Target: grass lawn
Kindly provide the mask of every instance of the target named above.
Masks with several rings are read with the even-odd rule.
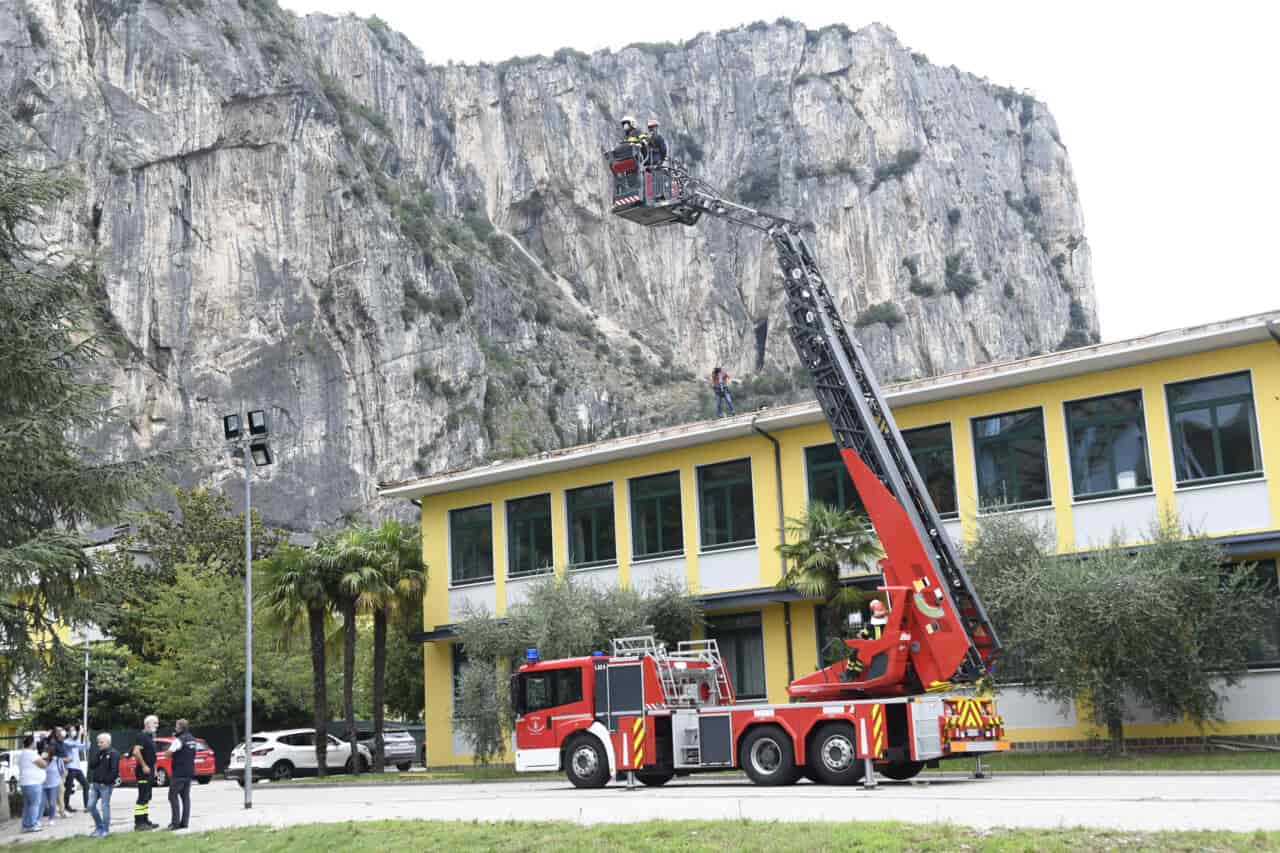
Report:
[[[1125,771],[1194,771],[1198,770],[1231,771],[1280,770],[1280,752],[1237,752],[1214,751],[1210,752],[1131,752],[1122,756],[1088,753],[1005,753],[984,760],[984,767],[994,771],[1058,772]],[[965,758],[941,762],[941,770],[971,770],[974,762]]]
[[[962,850],[1023,851],[1139,850],[1172,851],[1274,850],[1280,847],[1280,832],[1229,833],[1225,832],[1143,833],[1080,829],[975,831],[948,825],[921,825],[885,822],[830,824],[793,824],[741,821],[659,822],[582,827],[571,823],[505,823],[487,824],[413,821],[383,821],[339,824],[314,824],[281,829],[244,828],[181,836],[163,833],[111,835],[106,841],[84,838],[38,843],[29,848],[42,853],[85,851],[164,851],[168,853],[240,853],[251,850],[260,853],[330,849],[376,853],[383,851],[539,851],[555,848],[582,851],[658,851],[662,853],[740,851],[947,851]]]

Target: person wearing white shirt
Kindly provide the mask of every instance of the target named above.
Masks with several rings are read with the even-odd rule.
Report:
[[[27,833],[40,832],[39,820],[43,803],[43,788],[46,776],[47,761],[34,749],[35,741],[33,735],[24,735],[22,743],[22,750],[18,755],[19,783],[23,796],[22,832]]]

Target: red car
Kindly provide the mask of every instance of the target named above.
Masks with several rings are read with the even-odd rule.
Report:
[[[195,779],[200,784],[208,784],[215,776],[215,761],[214,752],[203,739],[197,738],[197,749],[195,759]],[[172,771],[172,756],[167,751],[173,740],[173,737],[155,737],[157,756],[155,771],[156,787],[162,787],[168,784]],[[132,784],[136,782],[135,773],[136,760],[131,756],[122,756],[119,762],[119,784]]]

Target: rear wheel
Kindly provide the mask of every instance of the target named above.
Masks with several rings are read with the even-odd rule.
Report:
[[[571,740],[566,749],[565,767],[568,778],[575,787],[584,788],[600,788],[606,784],[610,775],[608,759],[603,747],[596,737],[589,735],[582,735]]]
[[[653,787],[658,787],[663,785],[672,779],[674,775],[674,771],[636,771],[636,777],[643,785]]]
[[[749,732],[743,741],[740,750],[740,765],[755,784],[774,786],[794,783],[801,773],[795,764],[793,747],[790,736],[777,726],[768,725],[759,727]]]
[[[197,776],[196,779],[197,783],[201,785],[205,785],[209,784],[212,780],[213,776]]]
[[[397,769],[402,772],[408,772],[411,768],[411,762],[403,762],[396,765]]]
[[[272,766],[271,773],[271,780],[278,782],[287,781],[293,778],[294,772],[294,767],[290,761],[278,761]]]
[[[892,761],[883,766],[877,768],[879,773],[889,779],[897,781],[905,781],[913,778],[920,773],[925,766],[925,762],[917,761],[903,760],[901,761]]]
[[[846,723],[828,723],[819,727],[812,741],[813,749],[808,762],[814,773],[823,783],[833,785],[847,785],[857,783],[863,776],[864,764],[856,755],[855,736],[852,726]]]

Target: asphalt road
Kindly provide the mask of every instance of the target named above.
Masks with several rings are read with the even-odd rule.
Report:
[[[660,789],[638,788],[632,792],[617,784],[595,791],[580,791],[560,781],[453,784],[402,784],[331,787],[256,785],[253,810],[243,810],[243,790],[233,782],[219,781],[193,789],[193,830],[253,824],[276,825],[370,819],[521,820],[561,819],[584,823],[719,818],[794,821],[869,819],[952,823],[980,828],[999,826],[1041,827],[1088,826],[1132,830],[1195,829],[1280,830],[1280,778],[1276,775],[1210,775],[1000,776],[984,780],[950,778],[911,783],[882,783],[875,791],[819,786],[803,782],[788,788],[761,788],[735,779],[677,780]],[[34,839],[89,833],[92,820],[79,813],[34,836],[18,836],[16,820],[7,822],[0,839]],[[134,790],[118,788],[113,799],[113,831],[131,831]],[[152,821],[167,824],[168,806],[163,788],[152,803]]]

